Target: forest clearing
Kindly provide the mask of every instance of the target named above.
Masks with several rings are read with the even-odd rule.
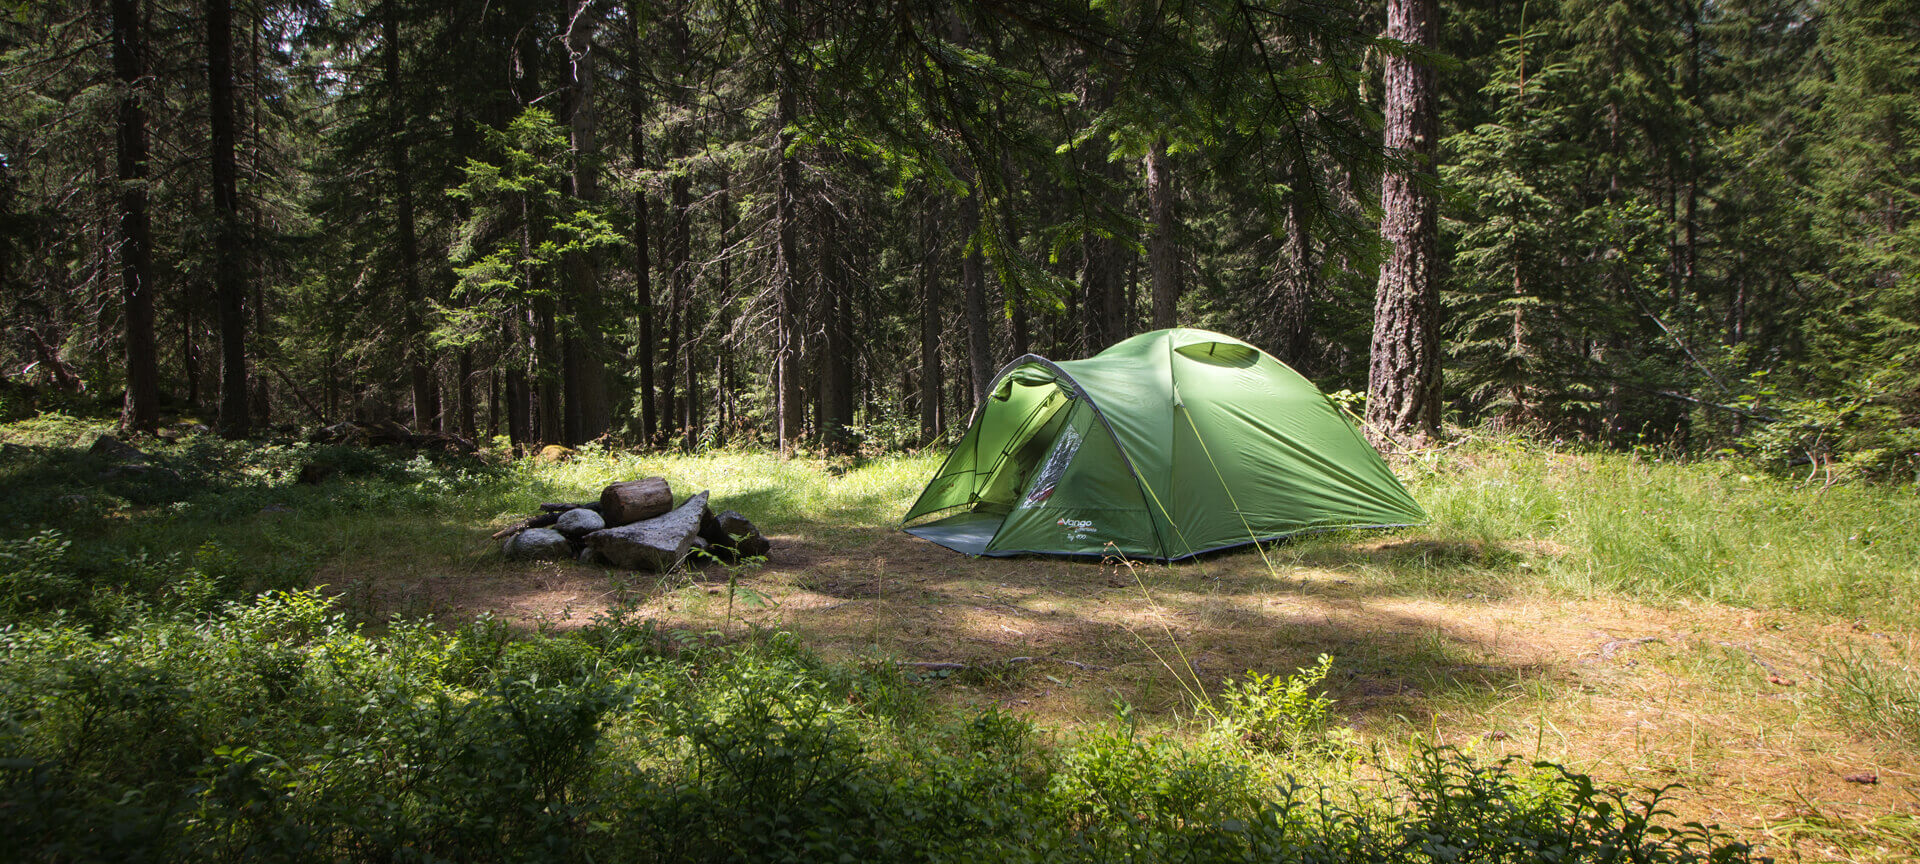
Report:
[[[1920,73],[1920,19],[1909,0],[29,0],[0,9],[0,859],[55,862],[1283,862],[1307,864],[1891,862],[1920,860]]]
[[[10,604],[28,622],[133,620],[165,610],[200,617],[232,591],[319,586],[342,623],[391,644],[420,625],[456,634],[493,620],[513,642],[594,645],[612,628],[645,625],[651,637],[689,652],[761,644],[778,632],[826,668],[886,677],[917,719],[1007,716],[1028,724],[1054,758],[1116,731],[1214,749],[1230,686],[1254,673],[1282,678],[1331,658],[1314,691],[1334,700],[1311,746],[1263,750],[1243,730],[1230,746],[1264,775],[1370,790],[1421,741],[1449,745],[1488,763],[1507,755],[1559,764],[1621,790],[1673,785],[1670,822],[1715,822],[1765,855],[1820,860],[1901,860],[1915,850],[1920,639],[1920,543],[1912,529],[1920,504],[1900,493],[1754,474],[1734,463],[1673,461],[1654,451],[1624,455],[1479,436],[1398,470],[1435,519],[1425,528],[1315,536],[1168,565],[1038,558],[971,559],[901,533],[897,519],[937,462],[930,453],[845,464],[734,451],[688,456],[581,453],[564,462],[411,461],[376,451],[295,447],[239,452],[202,438],[154,456],[167,467],[212,458],[221,469],[182,479],[175,504],[135,504],[147,487],[85,488],[100,465],[77,445],[100,429],[57,419],[7,426],[7,522],[61,525],[69,574],[139,552],[150,572],[95,576],[92,598],[49,620],[21,592],[30,569],[20,541],[8,541]],[[609,477],[656,473],[685,489],[710,489],[716,504],[760,514],[774,548],[764,562],[694,567],[661,576],[557,562],[503,561],[488,533],[544,500],[588,499]],[[343,473],[318,485],[296,482],[298,464],[332,459]],[[17,624],[10,663],[23,663]]]

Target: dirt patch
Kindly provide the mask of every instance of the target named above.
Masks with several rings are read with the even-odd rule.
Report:
[[[765,566],[731,573],[719,564],[662,577],[639,578],[565,564],[503,564],[477,556],[450,573],[325,577],[372,619],[394,610],[460,620],[486,611],[527,627],[573,629],[619,603],[665,627],[704,633],[760,626],[791,630],[828,657],[964,664],[994,672],[929,681],[939,699],[965,705],[1001,705],[1057,727],[1076,728],[1108,718],[1115,698],[1176,724],[1196,710],[1194,698],[1250,671],[1285,675],[1327,653],[1336,659],[1328,688],[1344,718],[1366,739],[1395,747],[1420,734],[1486,754],[1553,760],[1624,786],[1685,785],[1673,807],[1678,816],[1738,826],[1750,840],[1778,845],[1791,837],[1801,853],[1826,858],[1875,840],[1835,844],[1804,825],[1920,824],[1920,767],[1910,752],[1838,733],[1821,713],[1815,680],[1821,652],[1888,637],[1790,612],[1743,610],[1709,604],[1650,607],[1617,600],[1572,600],[1535,593],[1405,596],[1355,570],[1266,565],[1252,550],[1169,567],[1034,558],[973,560],[889,529],[835,530],[831,545],[806,535],[780,535]],[[1512,556],[1566,554],[1564,546],[1534,539],[1501,545],[1388,538],[1355,541],[1338,555],[1471,567]],[[1873,785],[1846,781],[1864,770],[1878,778]],[[730,576],[743,588],[726,602]]]

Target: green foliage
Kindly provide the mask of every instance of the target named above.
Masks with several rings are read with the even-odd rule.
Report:
[[[1446,462],[1410,477],[1410,490],[1436,520],[1435,546],[1494,551],[1548,542],[1555,551],[1522,555],[1476,554],[1473,568],[1441,568],[1420,564],[1388,572],[1388,579],[1433,579],[1427,590],[1445,591],[1472,577],[1496,588],[1539,581],[1575,595],[1615,592],[1644,602],[1695,597],[1751,607],[1783,606],[1911,626],[1920,607],[1920,588],[1909,575],[1920,567],[1920,539],[1899,527],[1920,514],[1920,504],[1907,487],[1803,484],[1805,474],[1778,477],[1759,465],[1732,460],[1693,461],[1669,458],[1656,450],[1628,455],[1575,446],[1548,447],[1520,437],[1477,434],[1462,446],[1463,462]],[[1310,557],[1319,542],[1306,541],[1295,553]]]
[[[513,636],[484,619],[454,631],[398,620],[377,636],[349,625],[332,602],[314,592],[272,593],[201,616],[141,613],[105,635],[56,624],[0,629],[0,808],[17,849],[29,859],[391,860],[398,857],[468,860],[962,861],[1265,860],[1288,848],[1287,861],[1453,861],[1446,848],[1478,851],[1475,860],[1509,860],[1514,849],[1572,850],[1557,860],[1588,860],[1609,842],[1637,849],[1640,861],[1686,860],[1716,839],[1692,828],[1670,836],[1644,818],[1658,807],[1597,790],[1583,777],[1479,765],[1451,752],[1423,750],[1397,775],[1409,797],[1364,803],[1292,785],[1273,790],[1236,763],[1235,751],[1103,733],[1051,755],[1027,723],[997,710],[954,719],[875,694],[904,686],[897,672],[824,665],[783,634],[764,634],[732,647],[679,653],[645,629],[608,619],[572,635]],[[1718,846],[1718,856],[1739,858],[1739,847]]]
[[[1323,653],[1313,666],[1301,668],[1291,676],[1267,675],[1249,670],[1244,680],[1229,683],[1219,694],[1222,704],[1217,725],[1218,730],[1256,748],[1276,752],[1338,751],[1347,742],[1341,737],[1330,733],[1330,714],[1334,700],[1315,690],[1331,671],[1333,658]]]
[[[1750,395],[1740,400],[1763,416],[1739,442],[1771,467],[1789,474],[1799,469],[1826,482],[1862,477],[1886,480],[1920,480],[1920,429],[1907,421],[1897,388],[1903,372],[1890,368],[1833,385],[1837,391],[1822,394],[1782,393],[1769,376],[1758,372],[1748,380]]]
[[[449,254],[458,280],[449,303],[433,305],[441,321],[433,336],[439,347],[465,347],[496,336],[501,317],[536,300],[559,298],[558,269],[564,256],[618,247],[627,241],[613,228],[609,211],[562,195],[561,185],[569,170],[567,129],[543,108],[531,107],[521,112],[505,129],[484,129],[487,156],[466,162],[463,183],[447,190],[449,196],[464,203],[472,213],[459,228]]]
[[[1694,822],[1675,828],[1662,824],[1673,816],[1661,804],[1673,787],[1657,790],[1642,800],[1597,787],[1590,778],[1551,764],[1535,763],[1530,772],[1515,771],[1518,761],[1511,758],[1489,765],[1476,763],[1449,749],[1423,745],[1415,750],[1408,766],[1396,771],[1396,778],[1411,794],[1410,814],[1398,838],[1422,859],[1440,861],[1490,861],[1536,862],[1637,860],[1642,861],[1745,861],[1752,853],[1745,845],[1723,843],[1714,829]]]

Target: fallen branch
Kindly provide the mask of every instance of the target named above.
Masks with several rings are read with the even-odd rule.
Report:
[[[1612,639],[1601,646],[1599,652],[1601,660],[1611,660],[1617,651],[1623,648],[1627,648],[1649,643],[1664,643],[1664,638],[1653,636],[1627,639]]]
[[[554,512],[528,517],[503,529],[491,535],[492,539],[501,539],[527,529],[532,528],[543,527],[557,523],[560,513]]]
[[[263,366],[273,373],[285,385],[287,389],[315,420],[317,424],[323,426],[327,425],[327,418],[311,400],[307,397],[302,389],[285,373],[276,366],[264,363],[258,364]]]
[[[1772,677],[1786,680],[1784,676],[1779,669],[1760,657],[1758,653],[1746,645],[1723,641],[1716,643],[1724,648],[1736,649],[1745,653],[1755,664],[1760,666]]]
[[[547,513],[562,513],[576,509],[592,509],[598,511],[600,504],[596,501],[583,503],[550,502],[540,504],[539,509]]]
[[[930,671],[960,671],[965,669],[995,665],[1006,666],[1023,663],[1052,662],[1069,666],[1086,671],[1109,671],[1107,667],[1061,658],[1024,656],[998,661],[992,661],[973,664],[948,661],[896,661],[896,665],[905,667]]]

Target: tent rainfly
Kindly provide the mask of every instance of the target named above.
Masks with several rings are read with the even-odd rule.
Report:
[[[1304,377],[1269,355],[1237,339],[1199,329],[1166,329],[1131,337],[1088,359],[1057,363],[1029,353],[1001,370],[969,428],[908,513],[906,532],[969,555],[1065,554],[1176,560],[1215,550],[1323,529],[1403,527],[1429,519],[1341,410]]]

